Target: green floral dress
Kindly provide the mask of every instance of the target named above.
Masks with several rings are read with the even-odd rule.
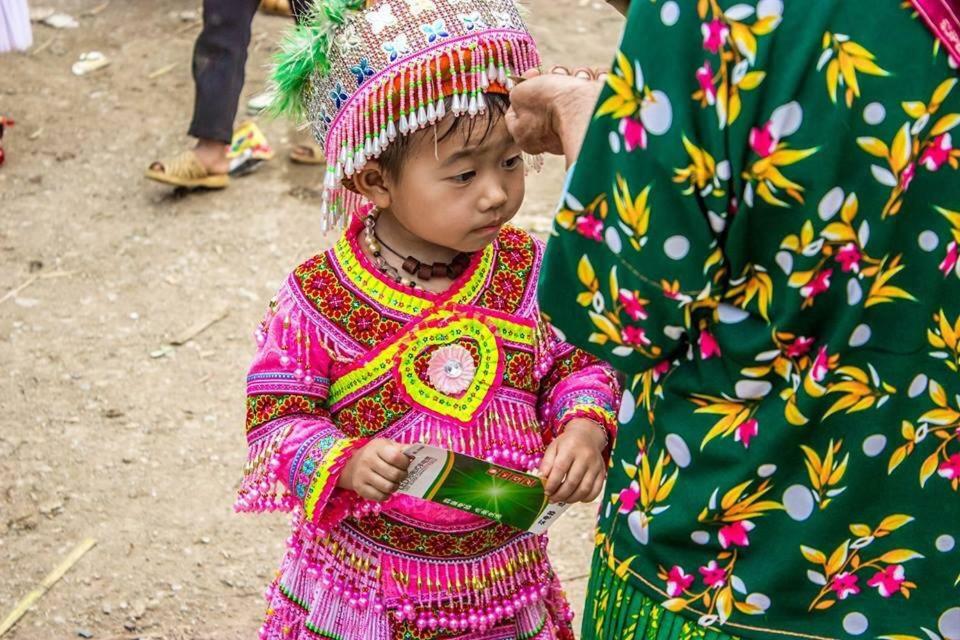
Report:
[[[960,91],[956,67],[920,20],[898,0],[634,0],[620,51],[557,216],[542,278],[542,306],[568,340],[606,358],[627,375],[626,398],[596,538],[596,557],[583,633],[585,638],[767,637],[956,640],[960,637],[960,151],[951,139],[960,129]]]

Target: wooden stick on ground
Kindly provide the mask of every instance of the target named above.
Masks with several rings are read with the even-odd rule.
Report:
[[[29,593],[16,605],[12,611],[0,624],[0,637],[4,636],[50,588],[58,582],[81,558],[98,543],[94,538],[87,538],[78,544],[60,564],[44,578],[40,585]]]
[[[215,324],[226,318],[229,314],[229,308],[223,307],[213,315],[203,320],[199,321],[168,343],[173,346],[182,346],[208,329]]]
[[[44,274],[35,274],[31,276],[24,282],[6,292],[0,299],[0,305],[9,299],[14,298],[24,290],[38,280],[43,279],[49,279],[70,276],[74,272],[62,271],[57,271]]]
[[[148,79],[155,79],[161,76],[166,74],[174,69],[178,66],[178,63],[171,63],[152,72],[147,75]]]

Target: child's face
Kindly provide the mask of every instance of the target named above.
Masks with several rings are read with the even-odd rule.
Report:
[[[504,118],[500,117],[487,134],[487,124],[480,115],[471,133],[466,126],[436,143],[434,129],[422,132],[411,144],[404,157],[398,176],[383,175],[384,186],[389,195],[388,209],[408,232],[432,244],[463,252],[478,251],[494,240],[501,226],[514,217],[522,203],[525,190],[524,168],[521,151],[507,130]],[[437,124],[436,136],[441,137],[452,124],[446,121]]]

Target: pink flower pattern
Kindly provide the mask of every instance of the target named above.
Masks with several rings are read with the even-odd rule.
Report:
[[[821,294],[829,290],[831,284],[830,279],[833,273],[833,269],[826,269],[816,274],[810,283],[801,288],[801,296],[812,300]]]
[[[829,586],[837,595],[838,599],[843,600],[852,595],[856,595],[860,593],[860,589],[858,585],[859,576],[848,572],[842,572],[835,575]]]
[[[621,120],[619,127],[620,132],[624,137],[626,151],[631,152],[637,148],[645,149],[647,146],[647,135],[642,123],[639,119],[632,117],[628,117]]]
[[[704,361],[721,355],[721,350],[718,343],[712,333],[704,329],[700,334],[698,341],[701,357]]]
[[[625,313],[634,321],[645,320],[649,316],[637,293],[622,289],[620,291],[619,299]]]
[[[720,568],[715,560],[711,560],[707,565],[703,566],[698,569],[703,578],[703,581],[707,587],[718,589],[725,584],[727,576],[727,570],[724,568]]]
[[[701,30],[703,37],[703,44],[704,48],[714,54],[718,53],[723,44],[729,35],[730,29],[728,25],[722,20],[718,18],[706,23],[701,24]]]
[[[577,232],[587,238],[598,242],[602,242],[603,223],[601,220],[591,215],[588,215],[577,218],[576,227]]]
[[[950,153],[953,149],[952,142],[952,138],[950,133],[944,133],[933,139],[930,144],[920,156],[920,162],[928,171],[938,171],[943,165],[947,163],[950,157]]]
[[[860,268],[860,261],[862,258],[862,254],[857,244],[852,241],[842,247],[836,254],[836,260],[841,266],[843,272],[851,272],[858,273]]]
[[[876,573],[867,582],[868,586],[877,588],[881,596],[885,598],[891,597],[900,591],[901,586],[905,581],[905,572],[902,565],[889,565],[884,569]]]
[[[675,597],[679,596],[691,586],[695,579],[693,575],[689,575],[679,566],[675,566],[669,571],[666,586],[667,594],[671,597]]]
[[[644,328],[632,326],[625,326],[622,331],[622,338],[625,344],[631,346],[646,346],[651,344],[651,340],[647,336]]]
[[[960,478],[960,453],[956,453],[951,456],[940,464],[938,468],[938,475],[949,480]]]
[[[742,443],[745,449],[749,448],[750,441],[759,434],[759,425],[757,420],[751,418],[737,427],[734,436],[735,441]]]
[[[756,526],[751,522],[746,520],[731,523],[721,528],[718,533],[718,539],[723,549],[726,549],[732,546],[745,547],[749,545],[748,533]]]

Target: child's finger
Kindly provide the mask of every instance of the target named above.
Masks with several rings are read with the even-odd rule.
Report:
[[[375,474],[367,481],[367,484],[376,490],[388,496],[393,494],[398,487],[398,483],[392,482],[391,480]]]
[[[569,470],[573,460],[563,455],[559,455],[555,457],[545,484],[545,493],[550,497],[553,502],[553,495],[561,486]]]
[[[404,480],[408,475],[407,471],[396,467],[382,460],[377,460],[373,467],[373,471],[378,475],[390,481],[398,484]]]
[[[380,459],[393,467],[404,471],[409,467],[410,459],[404,454],[402,449],[398,446],[388,446],[378,450],[377,454]]]
[[[562,484],[558,490],[551,496],[552,500],[556,502],[568,502],[572,498],[579,488],[587,469],[587,465],[579,461],[575,461],[570,467]]]
[[[383,502],[389,498],[389,495],[382,492],[367,483],[358,487],[357,492],[362,498],[378,502]]]
[[[554,464],[556,456],[556,442],[550,444],[545,452],[539,467],[539,471],[541,478],[548,479]]]

